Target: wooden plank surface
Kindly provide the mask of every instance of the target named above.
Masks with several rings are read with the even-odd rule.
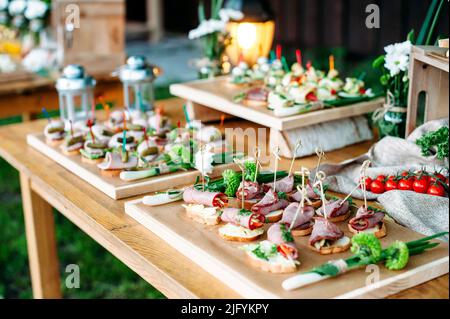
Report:
[[[21,172],[25,173],[30,177],[32,189],[40,196],[81,229],[123,262],[130,268],[170,298],[240,298],[238,294],[168,244],[124,213],[124,200],[115,201],[32,148],[26,144],[26,135],[43,129],[47,121],[35,121],[0,128],[0,156]],[[448,298],[448,275],[415,288],[400,293],[402,298]],[[326,161],[336,163],[365,153],[371,145],[370,141],[337,151],[328,153]],[[170,116],[181,118],[183,101],[175,99],[158,102]],[[316,160],[313,156],[296,161],[296,165],[302,164],[308,167],[314,167]],[[244,121],[227,121],[225,127],[245,127],[254,125]],[[284,160],[280,162],[280,169],[289,169],[289,161]]]
[[[372,284],[366,284],[369,274],[362,269],[353,271],[337,278],[289,292],[282,289],[281,282],[290,277],[294,274],[272,274],[258,270],[248,264],[245,253],[238,249],[244,244],[222,240],[218,234],[218,229],[223,225],[205,226],[194,222],[187,217],[181,201],[158,207],[147,207],[139,200],[125,203],[125,209],[126,213],[142,224],[213,275],[246,298],[293,298],[297,299],[314,298],[359,298],[384,297],[444,274],[448,272],[448,245],[444,243],[434,250],[412,258],[405,269],[401,271],[389,271],[384,266],[379,267],[379,281]],[[347,258],[351,255],[350,251],[343,253],[324,256],[312,251],[308,248],[308,236],[294,239],[299,249],[300,271],[305,271],[331,260],[342,258]],[[424,237],[390,221],[385,221],[388,236],[380,240],[384,248],[396,240],[409,241]],[[347,227],[347,222],[337,223],[341,229],[348,237],[352,236]]]
[[[27,143],[31,146],[71,172],[103,192],[114,199],[118,199],[125,198],[172,187],[175,187],[184,184],[189,181],[193,183],[199,177],[199,173],[195,170],[183,171],[165,174],[134,181],[126,181],[122,180],[118,177],[104,176],[96,165],[89,164],[82,162],[81,155],[71,156],[64,155],[59,146],[49,146],[45,141],[45,137],[43,133],[36,133],[27,135]],[[231,168],[236,168],[235,163],[216,165],[210,177],[216,177],[221,175],[224,170]]]
[[[282,131],[294,128],[303,127],[315,124],[369,113],[382,106],[383,98],[365,102],[357,103],[351,105],[327,109],[296,115],[285,117],[276,117],[273,112],[265,107],[247,106],[233,102],[233,97],[240,93],[245,92],[248,88],[242,88],[231,86],[227,81],[227,77],[220,77],[212,80],[200,80],[182,84],[174,84],[170,86],[170,91],[173,95],[204,106],[262,125]]]

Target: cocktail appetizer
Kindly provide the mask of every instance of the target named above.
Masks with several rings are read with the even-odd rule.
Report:
[[[182,205],[186,210],[187,216],[197,222],[207,225],[216,225],[220,223],[220,216],[223,208],[227,202],[227,197],[225,194],[218,192],[212,192],[196,190],[193,186],[185,190],[183,194],[183,199],[186,204]]]
[[[97,165],[101,170],[102,175],[113,177],[120,175],[123,170],[136,168],[138,165],[138,158],[127,151],[123,152],[123,151],[106,152],[105,158],[103,162]]]
[[[251,265],[264,271],[275,273],[288,273],[295,272],[299,264],[298,257],[298,250],[291,232],[286,224],[278,223],[270,227],[267,232],[267,240],[261,242],[257,244],[244,245],[242,248],[245,252]]]
[[[108,144],[109,148],[116,148],[121,149],[124,143],[126,144],[126,150],[128,151],[132,151],[136,149],[137,145],[137,140],[131,133],[127,131],[126,133],[125,142],[124,139],[124,134],[121,132],[114,135],[110,140]]]
[[[264,232],[263,228],[265,221],[264,215],[260,214],[256,214],[244,209],[236,208],[225,208],[221,215],[221,221],[228,223],[220,228],[219,229],[219,235],[223,238],[230,241],[248,242],[258,239]]]
[[[79,155],[80,151],[84,146],[85,139],[83,134],[81,133],[75,133],[71,132],[71,134],[67,136],[66,137],[64,142],[61,146],[62,151],[65,155],[70,156]]]
[[[294,237],[301,236],[305,236],[311,234],[313,228],[314,222],[313,218],[315,213],[313,207],[309,206],[305,206],[301,208],[299,203],[294,202],[284,209],[281,221],[279,222],[285,224],[289,226]]]
[[[65,123],[59,120],[49,120],[49,123],[45,126],[44,133],[46,139],[46,143],[51,146],[55,146],[59,145],[64,141],[65,133]]]
[[[361,206],[358,210],[355,217],[349,220],[348,226],[349,230],[353,233],[373,233],[377,238],[381,238],[386,236],[386,227],[384,221],[385,213],[379,210],[372,208],[366,208],[366,206]]]
[[[311,236],[309,240],[309,247],[313,250],[318,252],[323,255],[327,254],[331,254],[343,252],[349,249],[351,244],[350,238],[344,235],[344,233],[339,229],[337,225],[326,219],[322,217],[316,217],[314,225]]]
[[[89,164],[97,164],[103,162],[104,159],[107,151],[108,150],[108,146],[106,142],[89,140],[84,143],[84,147],[80,150],[81,156],[82,161]]]

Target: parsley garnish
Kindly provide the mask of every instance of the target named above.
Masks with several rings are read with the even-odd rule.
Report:
[[[284,192],[278,192],[278,198],[281,199],[287,199],[287,194]]]
[[[432,150],[436,147],[437,151],[436,155],[438,159],[442,160],[449,157],[449,127],[442,127],[436,131],[429,132],[423,135],[423,136],[416,140],[416,144],[421,147],[421,151],[423,156],[430,156],[433,154]]]
[[[290,230],[288,229],[287,228],[285,224],[280,224],[280,228],[282,233],[282,239],[286,242],[293,242],[294,240],[293,236],[292,235]]]

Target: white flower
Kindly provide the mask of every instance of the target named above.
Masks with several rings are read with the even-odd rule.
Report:
[[[411,47],[411,41],[405,41],[405,42],[393,44],[386,47],[385,48],[386,55],[385,60],[385,68],[389,70],[391,76],[395,76],[399,74],[399,73],[403,71],[407,71],[409,66],[409,58]]]
[[[200,24],[197,28],[190,31],[188,36],[191,40],[193,39],[200,38],[204,36],[218,32],[223,33],[221,32],[225,32],[226,28],[226,24],[224,21],[212,19],[210,20],[205,20],[202,22]]]
[[[27,19],[31,20],[39,18],[43,18],[47,12],[48,6],[45,2],[38,0],[30,0],[28,3],[27,7],[24,14]]]
[[[10,55],[6,54],[0,54],[0,73],[7,73],[15,71],[17,68],[17,67]]]
[[[238,21],[243,19],[244,18],[244,14],[240,11],[232,9],[221,9],[219,12],[220,19],[225,22],[227,22],[230,20]]]
[[[9,7],[9,13],[12,15],[18,15],[23,14],[27,6],[27,1],[23,0],[14,0],[10,2]]]
[[[29,54],[23,59],[22,63],[25,69],[31,72],[39,72],[39,71],[51,68],[54,65],[55,57],[49,50],[38,48],[35,49],[31,50]]]
[[[0,11],[4,11],[4,10],[8,9],[9,0],[8,2],[8,0],[0,0]]]
[[[213,165],[214,153],[211,152],[211,146],[206,146],[205,149],[197,151],[194,157],[194,167],[199,171],[200,171],[203,176],[207,176],[207,175],[212,173],[213,171]]]

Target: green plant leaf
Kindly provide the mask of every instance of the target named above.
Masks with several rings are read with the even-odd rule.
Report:
[[[427,14],[420,30],[419,34],[417,38],[416,45],[423,45],[425,42],[425,38],[427,34],[430,27],[431,22],[433,18],[433,13],[434,15],[439,0],[432,0],[432,1],[428,9]]]
[[[379,68],[383,66],[385,61],[385,59],[384,55],[382,55],[380,56],[373,61],[372,66],[374,68]]]
[[[413,29],[408,33],[407,37],[407,41],[408,39],[413,45],[415,42],[415,30]]]

